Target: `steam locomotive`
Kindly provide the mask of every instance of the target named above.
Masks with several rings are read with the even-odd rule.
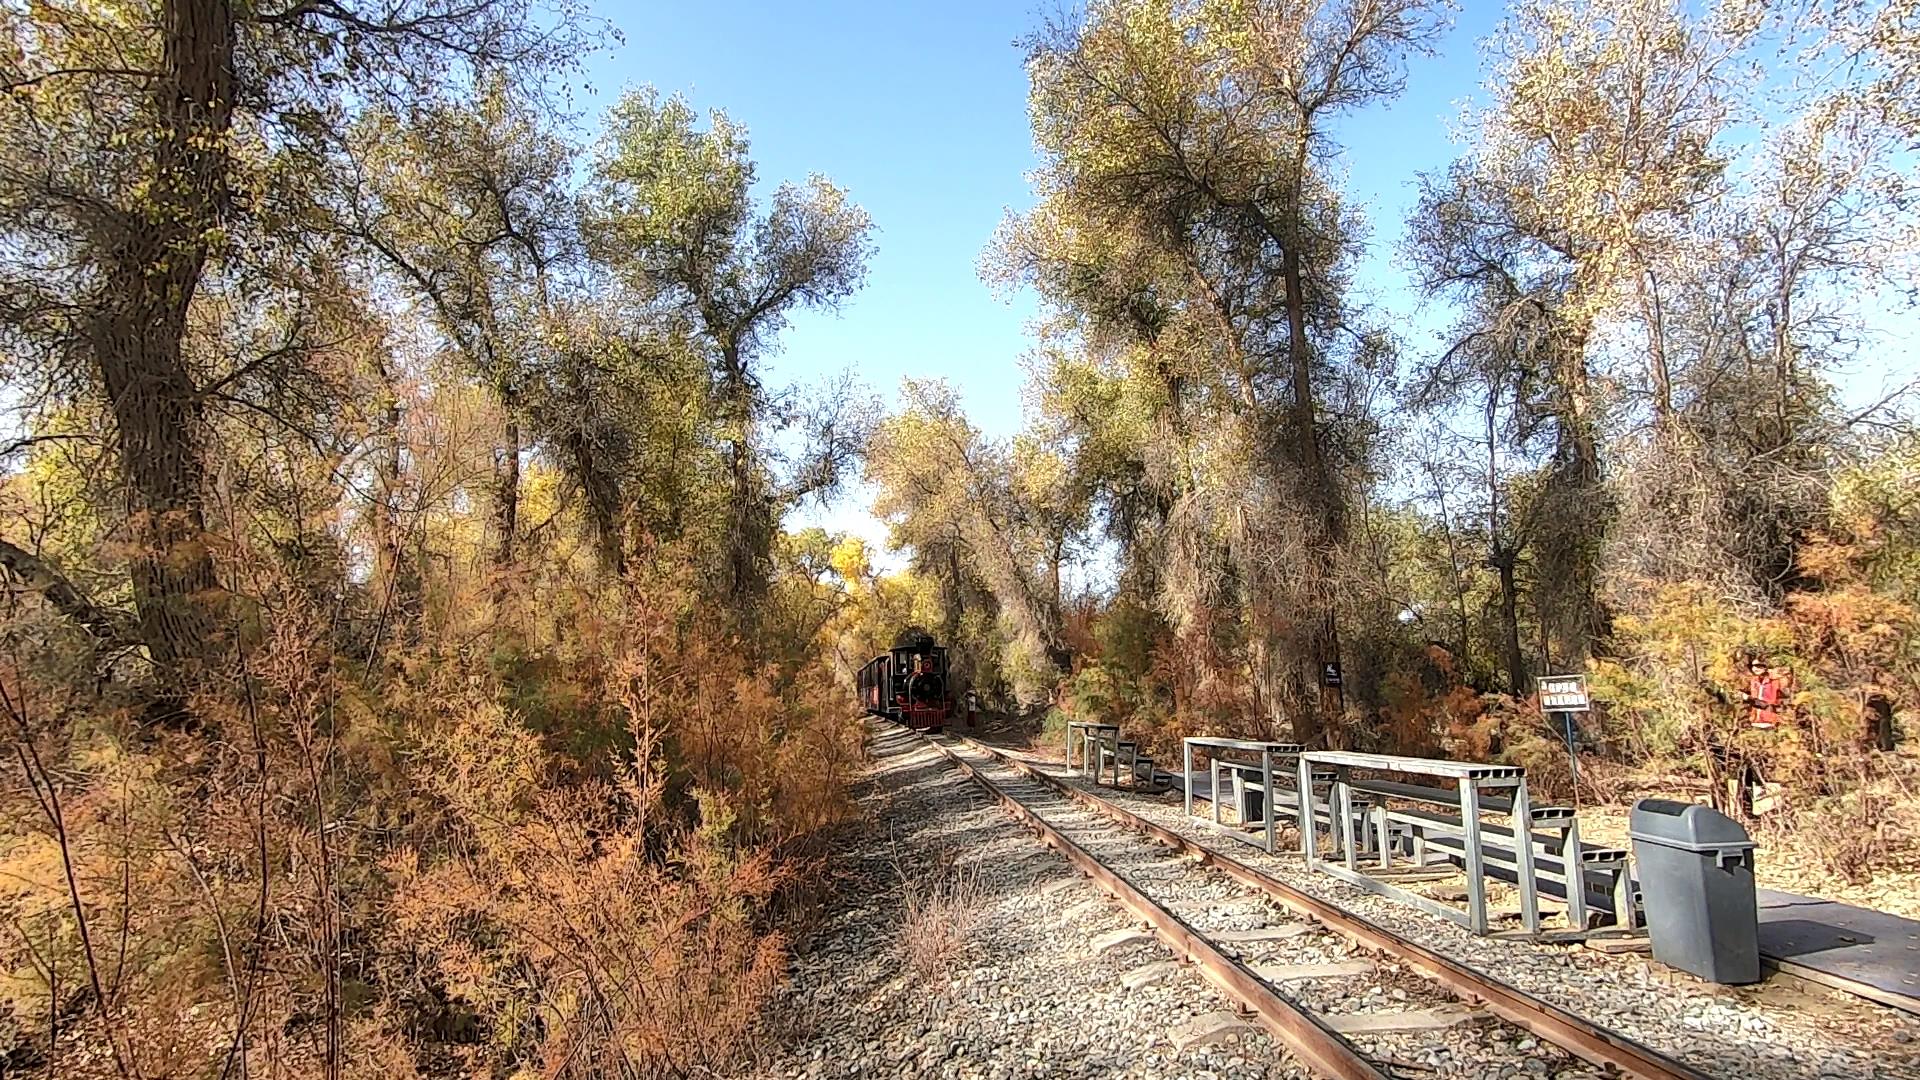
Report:
[[[946,648],[936,644],[929,635],[911,635],[886,653],[874,658],[860,668],[857,677],[857,687],[863,709],[870,714],[900,723],[914,730],[941,732],[953,709],[953,699]]]

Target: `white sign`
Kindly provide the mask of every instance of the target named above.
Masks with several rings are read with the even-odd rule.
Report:
[[[1584,675],[1541,676],[1537,681],[1541,707],[1544,712],[1590,712],[1590,702]]]

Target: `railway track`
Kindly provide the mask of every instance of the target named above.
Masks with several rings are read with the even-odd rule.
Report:
[[[1147,926],[1177,956],[1190,961],[1209,982],[1253,1014],[1257,1021],[1319,1075],[1349,1080],[1405,1075],[1429,1076],[1470,1031],[1482,1046],[1504,1047],[1516,1072],[1571,1078],[1621,1074],[1665,1080],[1704,1080],[1697,1070],[1540,1000],[1153,823],[983,743],[950,734],[927,742]]]

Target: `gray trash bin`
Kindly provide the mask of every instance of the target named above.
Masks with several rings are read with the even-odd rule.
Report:
[[[1642,903],[1656,960],[1716,983],[1752,983],[1760,980],[1753,843],[1742,825],[1705,805],[1645,798],[1631,808],[1630,829]]]

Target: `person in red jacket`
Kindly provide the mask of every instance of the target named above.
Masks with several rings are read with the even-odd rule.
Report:
[[[1750,677],[1746,696],[1749,707],[1749,727],[1759,730],[1773,730],[1781,721],[1780,711],[1785,698],[1785,680],[1773,671],[1764,659],[1755,656],[1749,662]]]

